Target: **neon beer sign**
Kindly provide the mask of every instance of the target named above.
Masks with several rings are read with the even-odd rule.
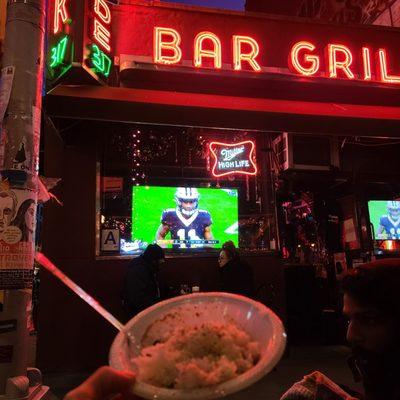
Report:
[[[291,44],[288,56],[288,68],[292,74],[305,77],[322,77],[334,79],[372,81],[373,80],[384,83],[400,84],[400,64],[396,75],[393,71],[395,66],[391,64],[389,54],[385,48],[374,48],[363,46],[356,51],[343,43],[328,43],[323,47],[318,47],[312,40],[295,42]],[[231,44],[222,42],[218,35],[209,31],[201,31],[195,37],[193,43],[193,54],[189,55],[192,59],[193,67],[198,68],[212,68],[217,70],[222,68],[222,51],[225,45],[231,48],[229,69],[235,71],[246,71],[259,73],[265,71],[259,60],[262,48],[259,42],[251,36],[231,35]],[[182,45],[184,40],[178,30],[170,27],[155,27],[153,37],[153,62],[160,65],[179,66],[183,61],[188,59],[187,55],[183,54]]]
[[[208,146],[214,162],[212,169],[212,173],[214,177],[218,177],[237,174],[250,175],[257,175],[257,167],[255,161],[255,143],[250,140],[236,143],[211,142]]]

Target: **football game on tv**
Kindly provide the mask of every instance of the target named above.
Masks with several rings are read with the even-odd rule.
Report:
[[[176,250],[193,249],[220,248],[225,241],[232,240],[238,247],[238,189],[214,188],[172,187],[146,186],[132,186],[132,241],[136,249],[143,249],[150,243],[157,243],[163,248]]]
[[[373,226],[373,239],[378,240],[400,240],[400,201],[372,200],[368,202],[370,221]]]

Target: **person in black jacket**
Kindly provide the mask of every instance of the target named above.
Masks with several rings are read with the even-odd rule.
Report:
[[[243,295],[249,297],[253,297],[254,293],[253,284],[253,276],[251,268],[242,260],[240,259],[239,254],[233,242],[232,241],[228,241],[223,244],[221,252],[220,252],[218,261],[220,268],[220,274],[221,280],[220,291]]]
[[[124,308],[130,318],[145,309],[154,304],[160,300],[160,292],[158,278],[158,274],[160,263],[164,262],[165,257],[164,250],[156,244],[150,244],[146,249],[142,255],[132,260],[128,267],[128,272],[125,278],[122,296]]]

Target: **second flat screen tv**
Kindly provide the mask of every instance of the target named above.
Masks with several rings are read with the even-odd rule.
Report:
[[[171,187],[149,186],[132,186],[132,240],[138,247],[143,249],[150,243],[157,243],[162,247],[177,250],[187,250],[213,248],[219,249],[225,241],[231,240],[238,247],[238,189],[215,188]]]
[[[378,240],[400,240],[400,201],[384,200],[372,200],[368,202],[369,215],[371,223],[373,227],[373,239]]]

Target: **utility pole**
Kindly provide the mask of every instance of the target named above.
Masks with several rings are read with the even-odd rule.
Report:
[[[7,289],[4,296],[3,307],[0,313],[0,398],[34,398],[42,392],[40,371],[28,368],[28,345],[27,308],[31,299],[31,292],[29,288],[32,284],[35,248],[36,209],[38,190],[38,166],[44,59],[45,13],[45,0],[8,0],[6,30],[2,63],[3,77],[7,68],[8,77],[13,74],[10,96],[5,116],[2,124],[0,154],[0,289]]]

